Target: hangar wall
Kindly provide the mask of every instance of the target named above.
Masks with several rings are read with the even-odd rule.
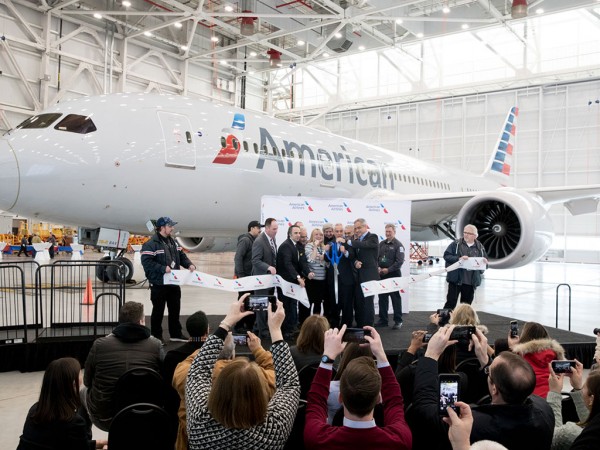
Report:
[[[519,106],[513,168],[515,187],[522,188],[600,184],[600,81],[583,82],[534,87],[458,97],[326,114],[312,123],[343,136],[369,142],[407,155],[476,173],[483,171],[496,144],[503,121],[512,106]],[[600,213],[573,216],[562,205],[551,208],[556,237],[553,246],[554,254],[569,261],[586,262],[600,262],[600,252],[591,249],[600,249]]]
[[[63,20],[41,11],[38,4],[7,0],[0,3],[0,94],[0,132],[14,127],[27,117],[48,106],[63,100],[88,95],[119,92],[148,92],[173,93],[210,99],[228,104],[239,104],[239,86],[241,78],[233,75],[230,70],[222,68],[216,59],[210,63],[200,63],[186,59],[183,52],[174,53],[173,49],[144,37],[128,38],[120,34],[117,26],[106,28],[77,21],[76,17]],[[265,94],[261,76],[246,76],[246,108],[263,111]]]

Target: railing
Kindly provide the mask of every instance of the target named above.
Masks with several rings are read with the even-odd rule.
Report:
[[[560,283],[562,284],[557,285],[556,292],[556,311],[555,324],[555,328],[558,328],[559,312],[559,291],[561,287],[568,287],[568,330],[571,331],[571,289],[570,285],[565,283]]]

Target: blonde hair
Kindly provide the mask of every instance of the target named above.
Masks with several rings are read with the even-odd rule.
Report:
[[[450,324],[456,325],[467,326],[465,325],[474,326],[480,325],[480,321],[476,312],[471,305],[462,303],[454,309],[451,315]]]
[[[266,416],[269,399],[267,382],[260,368],[255,362],[251,362],[246,358],[237,358],[224,367],[214,381],[208,399],[208,410],[214,419],[226,428],[235,429],[249,429],[263,422]]]

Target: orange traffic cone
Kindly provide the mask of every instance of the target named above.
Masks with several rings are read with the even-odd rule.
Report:
[[[88,277],[87,282],[82,301],[81,305],[94,305],[94,298],[92,286],[92,281],[90,277]]]

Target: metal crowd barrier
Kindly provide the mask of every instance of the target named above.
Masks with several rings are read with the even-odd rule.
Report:
[[[27,343],[28,339],[27,330],[27,309],[25,283],[26,283],[25,272],[22,267],[16,264],[12,264],[4,262],[0,264],[0,345],[17,344]]]

